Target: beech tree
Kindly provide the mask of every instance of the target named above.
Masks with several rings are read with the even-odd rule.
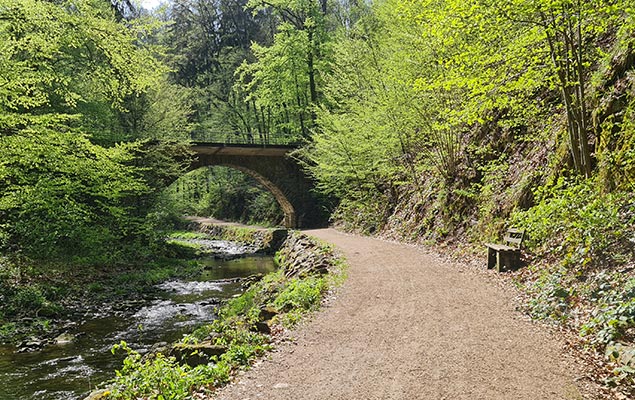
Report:
[[[307,139],[315,122],[315,110],[322,98],[321,81],[328,72],[329,49],[328,44],[330,39],[327,21],[329,17],[327,1],[312,0],[299,2],[283,0],[270,1],[252,0],[247,5],[256,11],[274,15],[277,21],[276,32],[270,45],[253,44],[252,49],[256,58],[255,62],[244,62],[238,72],[240,77],[239,85],[247,94],[247,102],[252,102],[262,110],[262,125],[261,134],[268,134]]]
[[[152,93],[165,82],[166,67],[155,58],[156,48],[142,46],[141,40],[152,27],[140,22],[119,23],[109,3],[99,0],[80,0],[53,2],[26,0],[19,2],[0,0],[0,172],[0,247],[38,257],[74,256],[118,259],[123,256],[122,248],[138,245],[133,251],[149,252],[148,242],[155,234],[145,220],[152,197],[161,186],[161,174],[173,173],[179,166],[175,161],[163,162],[161,171],[153,175],[148,173],[149,161],[160,159],[140,142],[126,144],[120,143],[143,137],[173,137],[175,121],[181,121],[187,108],[180,105],[178,97]],[[133,113],[132,104],[141,98],[172,102],[172,109],[184,110],[177,116],[171,116],[169,124],[159,125],[162,116],[157,102],[149,107],[153,114],[141,113],[136,120],[140,125],[128,124],[124,119]]]

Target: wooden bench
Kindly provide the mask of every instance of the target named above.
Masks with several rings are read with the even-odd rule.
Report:
[[[514,270],[520,267],[520,250],[524,236],[525,230],[523,229],[508,229],[503,239],[504,244],[494,244],[488,243],[484,245],[488,248],[488,269],[491,269],[495,267],[498,272],[506,270]]]

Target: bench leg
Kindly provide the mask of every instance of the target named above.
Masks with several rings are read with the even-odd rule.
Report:
[[[488,261],[487,268],[490,269],[494,268],[496,266],[497,262],[497,253],[494,249],[490,248],[488,248]]]
[[[509,254],[509,268],[512,270],[516,270],[520,268],[520,251],[516,251]]]
[[[500,272],[507,270],[517,270],[520,266],[520,251],[499,251],[498,253],[497,266],[497,271]]]
[[[505,252],[503,251],[499,251],[497,252],[496,263],[496,271],[500,273],[504,270],[505,260],[506,262]]]

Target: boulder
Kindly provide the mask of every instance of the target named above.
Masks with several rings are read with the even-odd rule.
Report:
[[[260,309],[259,320],[262,321],[269,321],[278,314],[278,310],[277,310],[273,307],[269,306],[265,306]]]
[[[187,344],[179,343],[174,345],[170,351],[169,355],[175,357],[180,362],[188,365],[194,367],[199,365],[208,364],[213,356],[220,356],[227,351],[227,347],[213,344],[211,341],[205,341],[195,344]]]
[[[266,322],[260,322],[260,321],[255,323],[253,328],[256,332],[264,334],[269,334],[271,333],[271,329],[268,323]]]
[[[71,334],[67,333],[63,333],[59,335],[52,342],[56,345],[66,345],[71,343],[75,340],[75,336]]]

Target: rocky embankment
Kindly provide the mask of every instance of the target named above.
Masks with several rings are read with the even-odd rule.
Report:
[[[287,278],[302,277],[316,273],[323,274],[328,273],[336,263],[331,249],[318,243],[313,239],[299,232],[291,231],[279,250],[278,255],[278,261]]]
[[[221,240],[241,243],[254,249],[254,252],[265,254],[272,254],[282,247],[287,237],[288,233],[287,229],[279,228],[256,228],[237,224],[227,223],[220,223],[214,220],[196,218],[190,220],[186,230],[204,233],[211,237]]]

